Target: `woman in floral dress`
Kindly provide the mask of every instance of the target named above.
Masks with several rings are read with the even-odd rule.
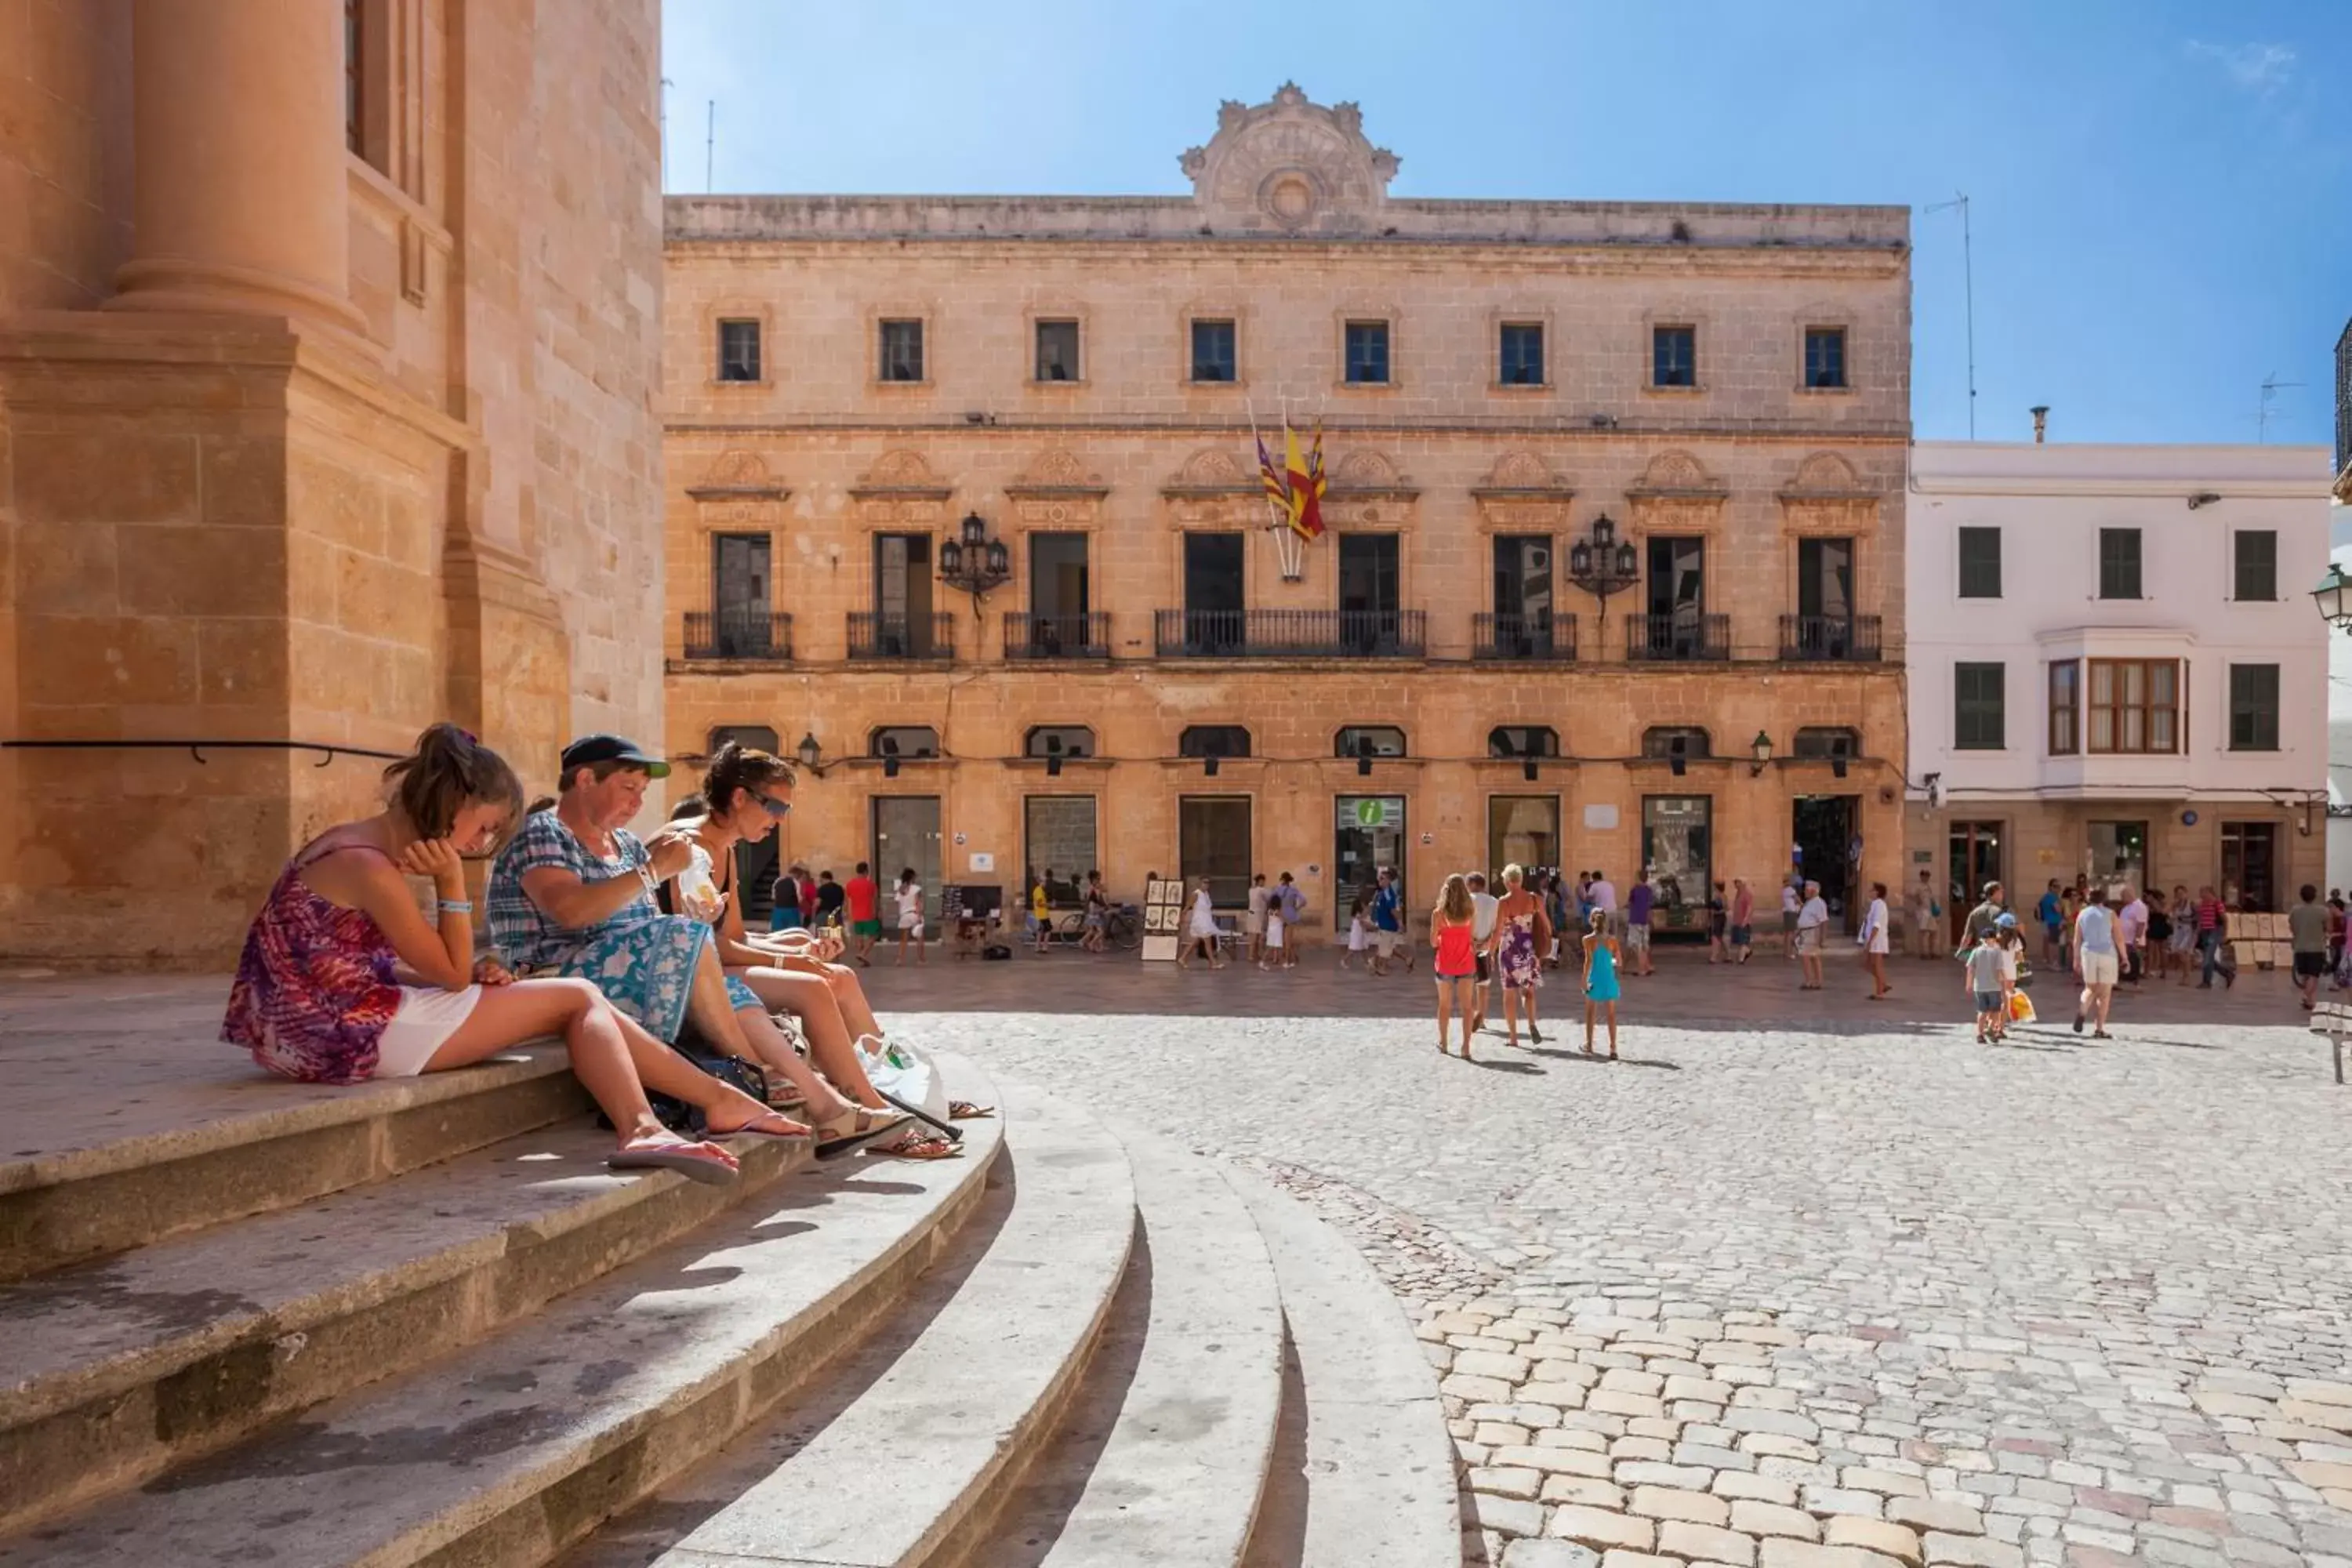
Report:
[[[1541,899],[1526,888],[1523,868],[1514,863],[1504,868],[1503,879],[1507,891],[1497,904],[1495,928],[1489,939],[1493,966],[1503,985],[1504,1016],[1509,1046],[1517,1046],[1517,1012],[1524,1007],[1532,1045],[1543,1043],[1536,1016],[1536,993],[1541,984],[1541,957],[1551,942],[1551,923]]]

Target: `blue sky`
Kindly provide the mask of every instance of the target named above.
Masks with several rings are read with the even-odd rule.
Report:
[[[2280,380],[2265,430],[2272,442],[2332,439],[2332,348],[2352,309],[2352,0],[2257,0],[2197,5],[2133,0],[1831,0],[1803,5],[1747,0],[1284,4],[914,0],[666,0],[670,190],[704,189],[706,104],[718,101],[714,188],[747,192],[1187,194],[1175,155],[1211,135],[1221,99],[1261,101],[1291,78],[1318,101],[1358,100],[1369,136],[1402,156],[1397,195],[1898,203],[1915,207],[1915,424],[1922,438],[1969,434],[1960,226],[1957,215],[1916,211],[1964,190],[1972,199],[1979,436],[2027,439],[2030,405],[2051,404],[2053,440],[2250,441],[2257,437],[2266,377]]]

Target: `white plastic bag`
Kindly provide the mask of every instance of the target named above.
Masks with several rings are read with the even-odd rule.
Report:
[[[856,1046],[861,1065],[877,1089],[944,1124],[949,1121],[950,1100],[940,1071],[910,1047],[895,1042],[887,1043],[880,1053],[873,1052],[863,1039]]]

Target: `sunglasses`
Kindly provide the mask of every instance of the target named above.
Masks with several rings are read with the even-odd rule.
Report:
[[[788,801],[782,801],[763,794],[754,793],[754,797],[765,812],[772,817],[780,818],[788,815],[792,809],[792,804]]]

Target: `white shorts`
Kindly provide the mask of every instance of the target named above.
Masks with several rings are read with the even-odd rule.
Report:
[[[1651,946],[1652,927],[1647,924],[1629,923],[1626,934],[1626,945],[1631,952],[1647,949]]]
[[[1265,946],[1270,950],[1279,950],[1285,946],[1286,927],[1283,919],[1277,915],[1269,914],[1265,919]]]
[[[1867,944],[1866,951],[1871,953],[1886,954],[1890,952],[1890,943],[1887,931],[1883,927],[1874,931]]]
[[[902,914],[898,921],[898,930],[903,932],[919,935],[923,930],[923,919],[920,915]]]
[[[2119,973],[2118,955],[2114,952],[2085,952],[2078,954],[2081,977],[2085,986],[2101,985],[2112,986],[2117,984]]]
[[[1397,951],[1401,939],[1401,932],[1381,930],[1372,933],[1377,955],[1383,959],[1393,956]]]
[[[480,998],[484,987],[475,984],[458,991],[402,986],[398,1008],[380,1037],[376,1078],[418,1077],[436,1052],[467,1022]]]
[[[1244,926],[1244,934],[1251,935],[1259,934],[1271,929],[1268,923],[1271,917],[1265,913],[1253,912],[1245,915]]]

